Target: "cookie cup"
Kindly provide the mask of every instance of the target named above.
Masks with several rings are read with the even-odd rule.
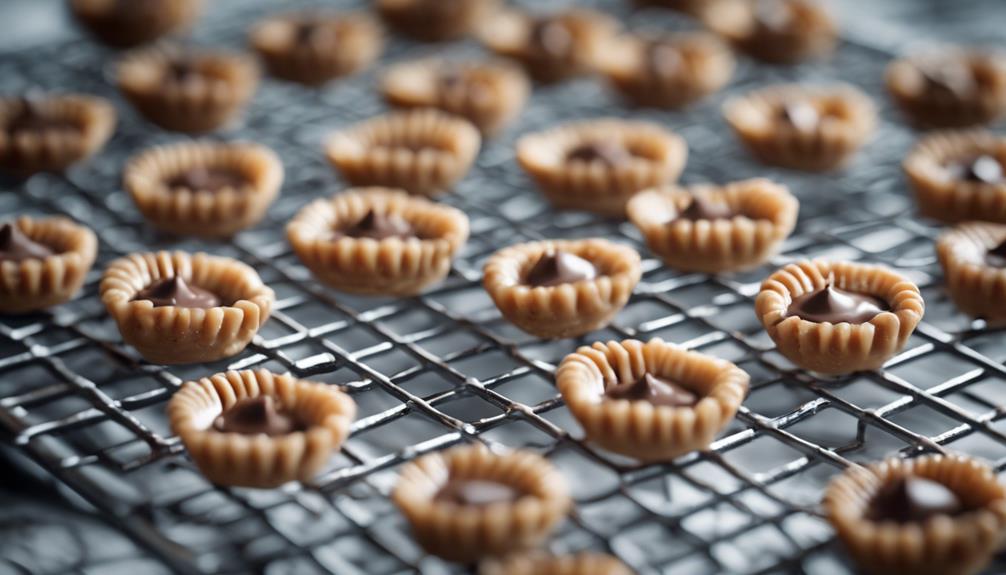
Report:
[[[25,102],[20,98],[0,98],[0,170],[22,177],[41,172],[60,172],[78,162],[88,159],[103,147],[114,131],[116,123],[116,114],[112,104],[103,98],[83,95],[66,94],[49,96],[31,102],[33,112],[43,117],[68,123],[77,129],[52,131],[24,130],[12,135],[7,128],[12,121],[24,112]]]
[[[325,465],[331,454],[339,449],[347,436],[356,413],[356,405],[350,397],[334,386],[304,380],[260,369],[224,372],[185,383],[169,402],[167,412],[172,431],[178,435],[195,464],[207,479],[215,484],[259,488],[273,488],[294,480],[308,482]],[[306,426],[305,430],[276,436],[215,431],[212,425],[215,419],[238,401],[262,396],[271,396],[295,418]]]
[[[1006,112],[1006,56],[998,53],[987,53],[971,50],[952,50],[940,57],[949,58],[959,67],[969,71],[976,85],[974,92],[963,96],[952,93],[929,89],[927,81],[920,68],[924,63],[925,56],[897,59],[889,65],[885,74],[886,87],[893,101],[914,125],[925,128],[948,128],[973,126],[992,123]]]
[[[785,0],[799,24],[784,30],[773,30],[759,24],[755,16],[755,2],[748,0],[710,2],[701,15],[702,19],[710,29],[724,37],[740,50],[757,59],[776,64],[793,64],[805,60],[827,57],[833,51],[837,42],[838,33],[835,21],[815,0]]]
[[[543,53],[531,45],[530,37],[535,21],[535,16],[512,10],[502,11],[495,15],[491,25],[484,28],[481,33],[482,41],[487,48],[496,54],[519,62],[534,80],[544,83],[552,83],[593,72],[601,52],[618,27],[616,21],[600,12],[587,9],[571,9],[544,17],[553,19],[561,24],[569,34],[571,47],[566,57],[557,57]]]
[[[986,253],[1006,240],[1006,225],[981,223],[964,223],[942,234],[936,244],[937,253],[944,273],[947,290],[958,309],[970,316],[984,319],[993,324],[1001,325],[1006,322],[1006,268],[987,265]]]
[[[719,39],[709,33],[693,32],[653,38],[637,36],[630,36],[611,41],[599,56],[598,67],[613,87],[626,99],[636,105],[650,107],[675,109],[689,105],[719,90],[730,80],[736,65],[732,53]],[[674,48],[682,60],[674,75],[656,77],[649,69],[647,50],[650,42],[658,40]]]
[[[421,108],[437,108],[447,113],[465,118],[479,129],[484,136],[493,135],[517,116],[524,105],[530,90],[528,79],[520,69],[503,62],[454,61],[441,59],[426,59],[394,65],[384,74],[381,84],[381,90],[387,102],[393,106],[406,109]],[[457,73],[462,79],[458,86],[445,87],[440,79],[445,71]]]
[[[283,167],[277,155],[266,147],[250,143],[185,143],[149,149],[132,158],[124,170],[125,187],[145,219],[157,228],[168,233],[201,237],[228,237],[259,222],[277,195],[283,180]],[[241,175],[245,182],[238,187],[229,187],[219,190],[176,189],[169,186],[167,182],[186,170],[196,168],[229,170]]]
[[[356,188],[330,198],[317,200],[301,209],[287,226],[287,237],[298,257],[320,281],[339,290],[368,295],[414,295],[447,276],[454,256],[467,240],[469,232],[468,217],[459,210],[387,188]],[[333,239],[333,232],[351,226],[370,212],[397,215],[413,226],[419,237],[374,239],[345,236]]]
[[[533,179],[546,198],[557,208],[586,210],[613,217],[624,217],[626,204],[633,195],[642,190],[675,181],[683,170],[687,159],[687,146],[683,138],[652,123],[609,118],[575,122],[521,137],[516,144],[516,155],[519,164]],[[579,145],[594,142],[619,142],[631,153],[632,159],[615,165],[609,165],[602,160],[570,162],[566,160],[568,153]]]
[[[687,187],[664,187],[643,191],[630,199],[627,209],[628,218],[641,232],[649,248],[670,267],[678,270],[714,273],[749,269],[765,262],[776,253],[795,227],[800,203],[784,186],[765,179],[751,179],[728,184],[723,187],[704,185]],[[696,220],[678,217],[689,206],[693,197],[701,197],[712,203],[727,205],[735,215],[728,219]]]
[[[338,78],[350,75],[362,70],[374,62],[381,52],[383,41],[381,30],[373,18],[365,14],[325,14],[300,13],[271,17],[257,24],[249,34],[249,43],[262,60],[269,74],[278,78],[310,86],[319,86]],[[319,27],[332,36],[332,42],[325,44],[298,42],[298,26],[305,22]]]
[[[600,342],[578,348],[576,352],[565,357],[556,372],[556,383],[568,408],[583,428],[588,439],[606,449],[644,461],[667,461],[689,452],[707,448],[714,438],[733,418],[748,390],[749,376],[733,364],[701,353],[688,351],[656,338],[645,343],[634,340]],[[692,407],[657,406],[646,400],[612,399],[605,397],[605,390],[618,384],[634,382],[648,373],[667,378],[695,391],[702,398]]]
[[[805,261],[791,264],[775,272],[764,281],[755,302],[756,314],[781,354],[801,368],[823,374],[836,375],[878,369],[905,345],[924,313],[924,302],[917,286],[907,278],[882,266],[849,262]],[[857,324],[848,323],[812,322],[787,313],[794,298],[824,288],[830,280],[838,288],[875,296],[887,302],[890,310],[879,313],[868,322]]]
[[[332,136],[326,146],[327,158],[346,180],[354,186],[384,186],[403,189],[411,193],[426,196],[437,196],[446,192],[467,173],[480,148],[481,138],[477,129],[469,121],[434,110],[413,110],[392,113],[369,120]]]
[[[182,364],[214,361],[240,353],[268,318],[275,300],[274,292],[262,283],[254,269],[236,260],[200,253],[162,252],[134,254],[113,261],[104,272],[100,288],[101,298],[106,308],[117,324],[124,341],[135,348],[146,361],[162,364]],[[133,300],[138,292],[156,281],[179,275],[192,283],[217,295],[226,304],[208,309],[168,306],[155,307],[149,300]]]
[[[155,125],[168,130],[191,133],[204,133],[218,130],[232,121],[240,114],[255,92],[258,82],[258,69],[253,59],[243,54],[219,52],[188,53],[169,47],[155,47],[138,51],[125,56],[117,68],[117,84],[124,96],[142,116]],[[185,59],[201,74],[198,78],[180,82],[165,78],[166,70],[175,62]]]
[[[641,276],[639,255],[630,247],[599,239],[579,240],[551,240],[519,244],[502,249],[491,256],[484,266],[483,286],[504,317],[524,331],[542,338],[562,338],[579,336],[606,326],[625,305]],[[523,279],[539,258],[550,251],[564,251],[588,260],[597,268],[597,278],[552,286],[530,286]]]
[[[457,447],[424,456],[404,466],[391,497],[411,526],[414,537],[427,552],[448,560],[461,563],[473,563],[481,558],[496,556],[537,546],[545,539],[566,514],[571,504],[566,481],[560,472],[547,460],[532,451],[514,451],[504,455],[495,455],[482,445]],[[514,502],[502,502],[481,506],[470,506],[436,500],[437,492],[450,480],[482,480],[498,482],[518,490],[524,494]]]
[[[961,455],[928,455],[909,460],[894,458],[866,467],[851,468],[830,482],[823,500],[823,509],[841,541],[858,566],[866,572],[881,575],[972,575],[986,566],[1002,543],[1006,528],[1006,492],[989,466]],[[884,485],[906,476],[921,477],[940,483],[955,493],[971,511],[958,516],[936,516],[924,521],[904,524],[891,521],[876,521],[867,517],[872,500]]]
[[[950,164],[960,161],[967,161],[984,153],[996,158],[1000,164],[1006,166],[1006,138],[984,131],[946,131],[932,134],[923,138],[903,161],[903,168],[912,188],[921,214],[940,221],[950,223],[972,220],[1006,223],[1006,181],[992,183],[967,181],[956,178],[947,168]]]
[[[123,2],[104,0],[70,0],[69,6],[74,17],[81,24],[102,43],[116,47],[131,47],[151,42],[164,36],[189,28],[203,10],[203,0],[162,0],[158,2],[143,1]]]
[[[63,217],[39,218],[21,216],[12,224],[31,240],[49,247],[55,254],[41,259],[27,259],[19,262],[11,261],[0,261],[0,314],[22,314],[40,310],[69,301],[81,288],[97,254],[97,240],[95,234],[88,228]]]

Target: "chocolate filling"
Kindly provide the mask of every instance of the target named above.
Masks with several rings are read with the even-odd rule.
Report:
[[[660,79],[673,78],[678,76],[684,67],[685,63],[680,50],[671,43],[664,41],[654,41],[649,43],[646,49],[646,56],[645,60],[648,73],[653,77]]]
[[[801,132],[810,132],[815,130],[821,119],[821,117],[816,107],[805,101],[796,101],[783,104],[779,109],[778,115],[781,120],[790,126]]]
[[[334,232],[334,240],[346,236],[356,238],[368,238],[379,240],[390,238],[400,238],[405,239],[420,236],[409,222],[397,214],[390,214],[377,212],[371,209],[355,224]]]
[[[794,298],[787,310],[788,316],[796,316],[811,322],[847,323],[858,324],[869,321],[878,314],[891,309],[885,300],[871,295],[849,291],[836,287],[830,283],[823,288]]]
[[[759,27],[774,32],[785,32],[795,28],[797,23],[793,8],[786,0],[758,0],[753,7],[753,14],[755,21]]]
[[[562,21],[553,19],[543,19],[534,22],[530,30],[529,39],[529,46],[536,51],[547,57],[554,59],[569,59],[573,54],[574,39],[569,29]]]
[[[524,494],[513,486],[490,480],[474,479],[451,479],[436,493],[434,500],[440,502],[450,502],[458,505],[475,506],[484,506],[496,503],[512,503],[516,501]]]
[[[134,296],[133,301],[146,300],[152,302],[155,307],[171,306],[206,309],[221,306],[221,299],[211,292],[195,285],[190,284],[181,277],[176,275],[157,281],[140,291]]]
[[[1002,268],[1006,268],[1006,239],[1002,239],[1004,240],[996,246],[988,250],[986,254],[986,262],[989,266]]]
[[[610,166],[615,166],[620,165],[632,159],[633,155],[629,151],[621,142],[613,141],[593,141],[580,144],[568,151],[565,158],[566,162],[587,162],[600,161]]]
[[[678,213],[678,219],[699,220],[707,220],[730,219],[735,215],[732,209],[726,203],[712,202],[702,196],[693,196],[691,201],[687,208]]]
[[[195,62],[186,58],[180,58],[171,61],[167,64],[165,72],[165,79],[170,82],[179,83],[183,84],[201,78],[202,74]]]
[[[983,154],[970,160],[950,165],[949,170],[954,177],[961,180],[972,182],[993,184],[1003,182],[1004,180],[1003,165],[994,157],[987,154]]]
[[[305,20],[294,23],[293,39],[296,44],[302,46],[328,46],[333,44],[336,39],[336,34],[332,27],[322,22]]]
[[[245,434],[249,435],[262,434],[270,436],[277,436],[305,430],[306,426],[281,408],[273,397],[268,395],[263,395],[239,400],[226,410],[213,421],[213,427],[216,431]]]
[[[245,178],[239,173],[229,169],[197,166],[188,169],[172,177],[167,184],[171,189],[185,189],[196,191],[217,192],[227,188],[239,189],[246,184]]]
[[[895,521],[901,523],[920,522],[937,515],[956,516],[968,510],[954,492],[939,482],[917,476],[899,477],[883,486],[871,501],[867,516],[873,521]]]
[[[32,98],[23,97],[18,112],[8,120],[6,129],[9,134],[14,137],[21,133],[30,132],[37,132],[79,130],[76,124],[60,118],[51,117],[43,112]]]
[[[687,407],[693,406],[701,399],[698,395],[687,388],[668,379],[654,375],[650,373],[646,373],[636,381],[627,383],[620,383],[605,390],[605,396],[612,399],[645,400],[656,406]]]
[[[548,287],[585,280],[594,279],[597,275],[597,269],[591,262],[574,254],[562,251],[544,253],[525,275],[525,283],[535,287]]]
[[[13,223],[5,223],[0,226],[0,262],[8,261],[19,262],[30,259],[43,259],[56,253],[46,245],[34,241],[26,235]]]

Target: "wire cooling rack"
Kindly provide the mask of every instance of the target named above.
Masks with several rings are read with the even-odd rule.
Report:
[[[282,236],[283,225],[303,204],[344,187],[322,157],[321,140],[331,130],[383,112],[372,71],[318,92],[265,79],[243,122],[216,138],[253,140],[273,147],[285,163],[287,181],[263,224],[223,244],[162,237],[146,227],[119,182],[126,157],[143,148],[185,138],[161,132],[138,118],[111,87],[108,70],[114,55],[82,39],[0,57],[2,92],[71,89],[114,99],[121,117],[116,136],[95,160],[66,174],[2,183],[0,213],[66,214],[88,224],[100,235],[100,257],[79,298],[44,314],[0,318],[0,430],[7,445],[42,467],[50,478],[178,572],[352,573],[451,572],[459,569],[423,555],[388,498],[400,463],[454,444],[479,440],[495,448],[529,448],[548,455],[570,481],[577,507],[548,544],[557,553],[591,548],[613,553],[642,573],[841,573],[851,571],[817,505],[826,481],[848,466],[898,454],[957,451],[988,459],[1001,471],[1006,465],[1006,337],[956,313],[944,294],[931,242],[939,230],[916,218],[898,165],[914,139],[882,94],[882,72],[897,38],[850,19],[846,39],[830,62],[783,68],[760,66],[742,58],[730,88],[685,112],[628,111],[602,84],[588,79],[536,90],[515,127],[485,146],[472,172],[444,202],[462,208],[471,219],[472,236],[446,282],[420,297],[401,299],[352,297],[325,289],[300,265]],[[716,277],[672,272],[650,256],[633,226],[581,213],[551,211],[513,161],[515,136],[569,119],[629,114],[661,123],[686,137],[690,150],[684,183],[768,176],[787,184],[801,200],[801,218],[782,255],[757,271]],[[593,340],[658,337],[733,361],[752,376],[752,391],[734,421],[707,452],[689,454],[668,465],[643,466],[587,445],[552,384],[552,371],[564,355]],[[263,491],[212,487],[195,470],[165,422],[164,404],[182,382],[219,371],[260,366],[346,387],[361,409],[347,445],[313,484]],[[174,367],[145,364],[122,341],[96,295],[101,271],[110,260],[128,252],[166,248],[204,250],[245,260],[277,291],[276,311],[244,354],[216,364]],[[752,299],[763,276],[792,259],[817,256],[879,262],[903,271],[922,286],[928,313],[905,349],[880,371],[833,379],[814,379],[779,356],[754,317]],[[610,327],[578,340],[539,341],[506,324],[480,286],[480,266],[494,250],[519,241],[590,236],[608,237],[635,246],[644,256],[644,275],[631,301]],[[873,96],[880,109],[879,131],[846,172],[817,176],[766,168],[751,161],[725,127],[718,111],[724,97],[771,83],[794,80],[854,82]],[[192,40],[205,44],[241,47],[247,25],[266,14],[268,2],[221,0],[210,5]],[[628,25],[672,29],[694,26],[685,17],[655,10],[630,15],[622,3],[602,2]],[[933,2],[890,2],[920,29],[955,30]],[[959,3],[977,17],[958,24],[958,41],[971,24],[1006,19],[1001,3]],[[391,39],[384,63],[439,50]],[[477,55],[477,46],[461,43],[446,50]]]

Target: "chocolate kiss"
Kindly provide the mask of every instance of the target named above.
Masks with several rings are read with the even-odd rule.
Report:
[[[876,521],[890,520],[902,523],[923,521],[937,515],[957,515],[965,511],[965,507],[954,492],[939,482],[916,476],[908,476],[899,478],[883,486],[871,502],[869,517]]]
[[[541,256],[527,274],[525,279],[526,283],[536,287],[548,287],[585,280],[594,279],[597,275],[597,270],[591,262],[574,254],[562,251],[547,253]]]
[[[396,214],[379,213],[371,209],[355,224],[341,231],[341,234],[356,238],[370,238],[378,240],[395,237],[402,238],[417,237],[414,229],[410,223],[400,216]]]
[[[657,376],[650,373],[646,373],[636,381],[627,383],[621,383],[607,389],[604,395],[612,399],[645,400],[657,406],[686,407],[694,406],[699,400],[699,396],[690,390],[668,379]]]
[[[246,434],[265,434],[271,436],[283,435],[298,431],[302,431],[305,427],[288,414],[281,410],[272,396],[263,395],[250,398],[245,398],[238,401],[216,418],[213,423],[213,428],[218,431]]]
[[[1006,239],[1005,239],[996,246],[988,250],[986,254],[986,262],[993,267],[1006,267]]]
[[[845,290],[834,286],[830,283],[822,289],[794,298],[787,311],[789,316],[797,316],[811,322],[847,323],[858,324],[867,322],[878,314],[889,309],[888,304],[883,300],[874,296]]]
[[[54,251],[45,245],[34,241],[26,235],[13,223],[5,223],[0,226],[0,262],[7,261],[19,262],[30,259],[43,259],[54,254]]]
[[[687,208],[679,213],[678,218],[692,220],[709,220],[728,219],[732,218],[734,214],[730,207],[724,203],[712,202],[700,195],[692,196],[691,201]]]
[[[993,184],[1004,181],[1003,167],[997,159],[991,155],[983,154],[966,163],[963,163],[957,166],[955,171],[959,174],[959,178],[967,181]]]
[[[197,286],[188,284],[182,277],[176,275],[158,281],[139,291],[133,299],[134,301],[145,300],[151,301],[155,307],[171,306],[206,309],[221,306],[221,301],[215,294]]]
[[[494,481],[477,479],[451,479],[437,493],[435,497],[437,501],[451,502],[459,505],[482,506],[498,503],[511,503],[517,500],[521,495],[520,491],[509,485]]]
[[[585,162],[601,161],[609,166],[616,166],[628,161],[632,158],[632,154],[620,142],[614,141],[597,141],[593,142],[585,142],[569,150],[566,155],[566,162],[578,161]]]
[[[810,103],[803,101],[797,101],[786,103],[780,108],[779,115],[782,120],[799,131],[804,132],[811,132],[816,128],[820,120],[820,115],[816,108]]]

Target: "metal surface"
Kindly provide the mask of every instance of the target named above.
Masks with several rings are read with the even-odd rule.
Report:
[[[5,94],[37,89],[88,91],[115,99],[121,117],[117,135],[94,161],[67,174],[2,184],[0,213],[63,213],[89,224],[101,238],[101,254],[80,297],[46,314],[0,318],[0,428],[6,441],[174,569],[185,572],[349,573],[448,572],[457,569],[422,555],[387,496],[400,463],[459,442],[480,441],[497,448],[530,448],[546,454],[568,476],[577,506],[549,544],[557,552],[590,548],[612,552],[642,572],[842,573],[850,570],[817,506],[824,484],[844,467],[892,455],[955,450],[991,460],[1000,471],[1005,467],[1006,337],[956,313],[944,293],[931,242],[939,230],[916,218],[899,165],[914,138],[882,94],[882,73],[889,55],[863,45],[871,38],[849,21],[850,33],[831,62],[786,68],[760,66],[742,58],[730,88],[685,112],[628,111],[601,83],[585,80],[537,90],[514,128],[484,146],[477,165],[445,202],[469,214],[473,234],[446,282],[416,299],[350,297],[324,288],[299,263],[282,236],[283,225],[305,202],[343,188],[319,150],[324,134],[385,110],[374,90],[375,70],[317,92],[265,79],[243,122],[217,138],[254,140],[273,147],[284,160],[288,180],[264,223],[224,244],[160,237],[147,228],[119,183],[125,158],[147,146],[185,139],[157,130],[136,117],[107,80],[112,55],[87,41],[73,41],[0,57],[0,76]],[[780,257],[751,273],[713,277],[669,271],[649,255],[633,226],[580,213],[551,211],[513,161],[514,137],[568,119],[625,114],[652,119],[684,135],[691,151],[683,182],[724,181],[764,175],[788,184],[801,201],[801,222]],[[587,445],[550,381],[557,361],[584,342],[627,337],[658,337],[731,360],[752,375],[752,391],[736,419],[707,452],[690,454],[669,465],[643,466]],[[314,484],[262,491],[213,487],[195,470],[165,424],[164,403],[183,381],[226,369],[262,367],[346,386],[361,408],[351,439]],[[244,354],[216,364],[166,368],[144,363],[122,341],[96,295],[102,267],[123,253],[163,248],[204,250],[245,260],[277,291],[276,312]],[[779,356],[754,317],[752,299],[763,276],[789,260],[811,256],[880,262],[909,274],[922,287],[928,314],[904,351],[878,372],[831,380],[814,379]],[[630,303],[610,327],[580,340],[538,341],[504,322],[480,286],[480,266],[492,251],[520,240],[601,236],[633,244],[644,256],[644,275]],[[769,169],[753,162],[729,133],[718,111],[724,97],[770,83],[793,80],[854,82],[874,97],[882,115],[877,135],[846,172],[819,176]],[[214,2],[195,35],[199,43],[241,46],[245,27],[266,13],[267,2]],[[686,17],[651,11],[624,17],[629,26],[688,28]],[[384,62],[436,51],[395,40],[389,46]],[[900,2],[903,12],[921,18],[928,3]],[[1002,3],[985,2],[981,9],[1005,19]],[[446,49],[476,54],[473,44]]]

